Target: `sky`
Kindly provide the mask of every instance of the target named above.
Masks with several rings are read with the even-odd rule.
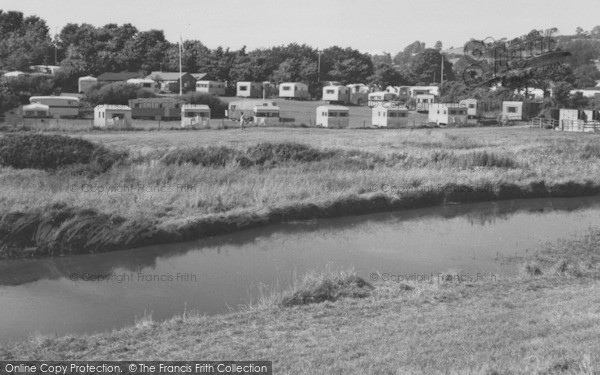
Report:
[[[46,20],[52,34],[69,23],[88,23],[98,27],[110,23],[131,23],[140,30],[162,29],[170,42],[177,42],[179,38],[199,40],[209,48],[221,46],[238,49],[245,45],[247,50],[283,45],[295,42],[321,49],[335,45],[354,48],[367,53],[389,52],[394,55],[416,40],[426,43],[426,47],[433,47],[436,41],[441,40],[444,48],[462,47],[468,39],[511,38],[525,34],[534,29],[558,28],[558,34],[573,34],[578,25],[587,31],[600,24],[600,0],[579,0],[571,2],[563,0],[511,0],[495,1],[453,0],[374,0],[177,0],[106,0],[93,2],[89,0],[0,0],[0,10],[19,10],[26,15],[36,15]]]

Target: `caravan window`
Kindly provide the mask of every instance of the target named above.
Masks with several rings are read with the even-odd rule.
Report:
[[[243,85],[241,86],[239,86],[239,90],[242,91],[247,91],[248,87],[249,86]]]
[[[334,94],[334,90],[332,89],[327,89],[326,92],[328,94]]]
[[[475,108],[475,104],[470,104],[469,103],[468,108]]]
[[[344,112],[339,112],[339,117],[348,117],[348,113]]]
[[[290,87],[288,86],[284,86],[282,87],[283,91],[290,91]]]
[[[507,107],[507,112],[510,113],[517,113],[517,107]]]

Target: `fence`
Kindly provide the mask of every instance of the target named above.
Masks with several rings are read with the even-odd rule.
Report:
[[[575,132],[600,132],[600,121],[573,120],[565,119],[561,120],[557,130]]]
[[[550,119],[537,117],[531,119],[529,125],[534,128],[549,129],[554,129],[560,126],[560,121],[556,119]]]

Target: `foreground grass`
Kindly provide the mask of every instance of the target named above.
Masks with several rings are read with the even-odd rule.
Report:
[[[148,317],[139,321],[135,326],[114,332],[87,336],[68,336],[60,338],[32,337],[29,341],[0,346],[0,359],[37,360],[272,360],[276,374],[600,374],[600,230],[596,230],[580,240],[549,245],[524,263],[521,276],[488,282],[378,283],[371,286],[347,271],[324,275],[309,274],[288,292],[270,297],[244,311],[220,316],[183,315],[159,324]]]
[[[68,214],[60,212],[48,219],[54,223],[58,217],[71,223],[85,223],[85,228],[61,228],[61,239],[39,240],[45,236],[28,233],[17,252],[27,246],[35,256],[36,249],[50,241],[57,247],[76,247],[85,252],[143,245],[145,239],[157,242],[188,240],[197,236],[221,233],[201,230],[212,223],[230,220],[226,232],[255,221],[261,224],[291,217],[288,212],[302,208],[304,217],[318,211],[327,216],[352,213],[352,207],[362,200],[374,210],[404,208],[388,202],[410,195],[422,195],[422,202],[441,203],[445,200],[428,199],[427,194],[455,185],[496,193],[479,199],[516,198],[520,194],[502,194],[502,187],[513,184],[513,188],[543,186],[539,194],[534,191],[526,196],[565,196],[597,193],[600,188],[600,134],[569,134],[537,129],[495,128],[410,130],[258,129],[236,130],[177,132],[94,133],[81,136],[112,150],[123,151],[129,155],[127,160],[102,173],[70,168],[53,171],[0,167],[0,212],[9,214],[4,231],[13,234],[15,225],[27,229],[41,226],[40,216],[59,207],[64,207]],[[295,157],[264,161],[249,151],[267,140],[275,145],[290,143],[305,145],[316,157]],[[205,162],[194,157],[211,148],[225,151],[218,155],[218,162]],[[80,242],[68,243],[71,238],[81,239],[98,229],[101,233],[88,248]],[[379,205],[369,201],[375,195],[385,200]],[[15,224],[15,217],[24,218]],[[117,223],[111,228],[105,223]]]

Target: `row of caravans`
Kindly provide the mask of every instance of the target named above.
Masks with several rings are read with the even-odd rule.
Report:
[[[133,108],[121,105],[99,105],[94,108],[94,119],[93,121],[94,127],[105,128],[109,127],[124,128],[132,127]],[[209,123],[211,115],[210,109],[207,105],[189,104],[183,104],[181,107],[181,126],[186,127],[205,126]]]

